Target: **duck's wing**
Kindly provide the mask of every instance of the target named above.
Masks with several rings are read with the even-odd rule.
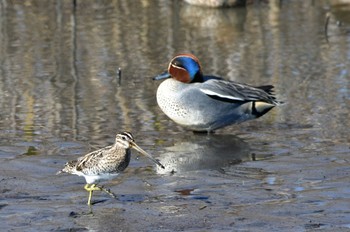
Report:
[[[207,95],[215,99],[228,102],[244,102],[255,101],[264,102],[275,105],[281,104],[275,98],[273,94],[273,86],[271,85],[256,87],[231,81],[220,80],[216,79],[211,79],[207,81],[202,83],[200,87],[200,90]]]

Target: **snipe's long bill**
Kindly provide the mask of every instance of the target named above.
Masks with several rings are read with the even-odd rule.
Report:
[[[117,176],[128,167],[130,160],[131,152],[131,148],[133,148],[150,159],[162,168],[165,168],[161,163],[141,148],[135,143],[133,135],[129,132],[124,132],[116,135],[115,143],[114,144],[87,154],[75,160],[70,161],[66,163],[64,168],[56,174],[65,173],[73,174],[84,177],[87,183],[84,188],[89,192],[87,205],[91,205],[91,200],[93,191],[104,191],[115,198],[115,195],[109,190],[96,184],[101,180],[107,180],[115,178]]]

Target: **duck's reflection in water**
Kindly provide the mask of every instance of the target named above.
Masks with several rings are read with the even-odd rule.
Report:
[[[219,170],[223,167],[254,159],[251,155],[249,145],[244,141],[235,135],[215,134],[210,135],[194,134],[178,138],[179,140],[172,146],[166,148],[166,152],[159,156],[160,161],[165,167],[165,169],[157,168],[157,172],[162,174],[167,173],[179,173],[204,169],[214,169]]]

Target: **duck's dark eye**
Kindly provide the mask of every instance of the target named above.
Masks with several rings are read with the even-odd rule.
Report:
[[[185,68],[184,67],[181,61],[175,60],[172,62],[173,65],[181,68]]]

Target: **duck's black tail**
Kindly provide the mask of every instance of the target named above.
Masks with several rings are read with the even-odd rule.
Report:
[[[273,101],[276,105],[280,105],[284,103],[283,101],[279,101],[275,98],[274,91],[274,86],[272,85],[265,85],[263,86],[257,86],[256,88],[260,89],[264,91],[269,94],[269,95]]]

